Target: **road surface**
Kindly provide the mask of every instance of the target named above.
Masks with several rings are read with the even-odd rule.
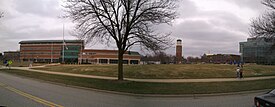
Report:
[[[123,95],[94,91],[75,88],[52,84],[47,82],[37,80],[13,75],[0,72],[0,106],[17,107],[29,107],[33,106],[38,107],[52,106],[67,107],[253,107],[253,97],[260,94],[263,94],[263,92],[244,94],[235,95],[217,96],[195,97],[147,97],[137,96]]]

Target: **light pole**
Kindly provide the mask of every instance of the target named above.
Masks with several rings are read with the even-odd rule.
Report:
[[[64,63],[64,47],[65,43],[64,36],[64,23],[63,26],[63,40],[62,53],[62,63]]]
[[[241,51],[241,62],[244,63],[244,57],[243,48],[244,50],[243,44],[240,45]]]
[[[83,46],[83,41],[81,44],[81,48],[80,46],[81,50],[81,53],[80,51],[81,56],[81,60],[80,64],[82,64],[82,59],[83,61],[82,57],[83,59],[83,48],[82,50]]]
[[[52,41],[51,50],[51,64],[53,61],[53,43]]]

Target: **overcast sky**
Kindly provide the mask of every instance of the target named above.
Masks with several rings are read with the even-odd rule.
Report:
[[[244,41],[249,37],[248,32],[250,20],[257,17],[265,12],[266,8],[261,4],[261,0],[180,0],[178,11],[179,16],[174,22],[172,26],[164,25],[158,26],[156,30],[163,32],[172,33],[171,39],[182,39],[183,43],[183,53],[184,57],[191,56],[200,56],[205,53],[218,54],[218,53],[233,54],[239,54],[239,42]],[[4,18],[0,18],[0,52],[7,51],[19,50],[19,46],[18,42],[24,40],[62,39],[63,22],[65,26],[65,39],[77,39],[69,34],[72,29],[74,24],[69,20],[60,18],[63,14],[61,5],[63,1],[57,0],[0,0],[0,11],[4,11]],[[104,44],[95,44],[85,47],[95,49],[115,49],[115,46],[107,46]],[[175,54],[175,48],[174,46],[165,51],[170,54]],[[134,47],[135,51],[140,51],[140,49]]]

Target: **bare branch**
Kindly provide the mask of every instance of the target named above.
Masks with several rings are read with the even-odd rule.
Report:
[[[275,13],[273,12],[271,13],[267,13],[258,18],[253,20],[251,25],[250,32],[250,36],[253,37],[263,37],[270,38],[275,36]]]
[[[95,39],[99,39],[108,43],[113,40],[114,40],[119,51],[119,64],[124,52],[127,51],[132,45],[138,44],[147,49],[150,50],[156,51],[165,49],[165,47],[169,46],[170,41],[169,34],[161,36],[161,34],[155,34],[152,29],[152,25],[156,24],[165,23],[169,24],[176,16],[175,10],[176,6],[176,0],[66,0],[65,11],[67,13],[64,17],[70,18],[77,23],[75,28],[77,33],[76,33],[78,38],[84,39],[87,41],[91,41]]]
[[[275,0],[263,0],[262,3],[263,4],[268,7],[272,9],[275,9],[274,3],[275,5]]]
[[[0,18],[4,17],[4,12],[0,12]]]
[[[272,10],[268,12],[267,12],[261,16],[255,19],[253,19],[251,23],[250,34],[251,37],[258,37],[262,38],[260,37],[269,38],[274,38],[275,36],[275,10],[274,12],[275,8],[275,0],[263,0],[262,3],[263,4],[270,8]]]

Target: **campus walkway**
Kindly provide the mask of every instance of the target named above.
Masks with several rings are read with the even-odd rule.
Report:
[[[262,77],[249,77],[241,79],[233,78],[218,78],[200,79],[139,79],[127,78],[123,78],[126,80],[140,82],[152,82],[169,83],[175,83],[192,82],[217,82],[234,81],[249,81],[256,80],[271,79],[275,78],[275,76],[266,76]],[[29,67],[13,67],[10,69],[16,69],[29,71],[34,72],[47,73],[47,74],[64,75],[68,76],[81,77],[90,78],[99,79],[115,80],[118,78],[114,77],[98,76],[93,75],[75,74],[71,73],[57,72],[41,70],[30,69]],[[0,68],[2,69],[6,69],[8,68],[2,67]]]

